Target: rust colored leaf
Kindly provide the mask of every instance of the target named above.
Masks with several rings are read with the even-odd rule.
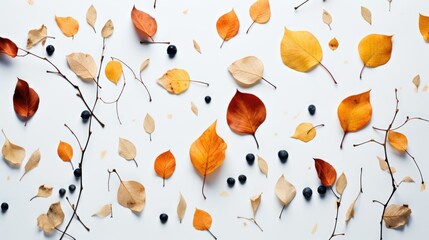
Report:
[[[0,37],[0,53],[3,53],[10,56],[10,57],[14,58],[17,56],[18,48],[16,44],[9,39],[7,38]]]
[[[335,183],[337,175],[335,168],[330,164],[322,159],[314,158],[315,163],[315,167],[319,178],[320,179],[322,184],[327,187],[330,187]]]
[[[388,133],[388,141],[391,146],[395,149],[402,154],[404,154],[405,153],[407,149],[408,143],[407,137],[403,134],[395,131],[391,131],[391,129]]]
[[[222,43],[220,47],[222,47],[225,41],[227,41],[236,36],[239,30],[240,26],[239,20],[233,8],[231,11],[221,16],[217,21],[216,25],[217,31],[219,35],[222,39]]]
[[[18,81],[16,85],[14,93],[13,98],[14,109],[17,115],[21,117],[25,121],[25,125],[30,118],[37,112],[39,104],[39,97],[33,88],[30,88],[27,82],[18,78]]]
[[[223,139],[217,135],[216,130],[216,121],[208,127],[198,139],[193,142],[190,148],[190,158],[193,165],[196,169],[203,177],[202,193],[204,198],[206,198],[204,194],[204,189],[206,177],[208,175],[217,169],[222,164],[225,159],[225,153],[227,145]]]
[[[72,17],[59,17],[55,16],[55,19],[57,24],[63,33],[66,37],[71,37],[73,38],[77,33],[79,29],[79,24],[77,20]]]
[[[329,48],[334,51],[338,48],[339,44],[338,40],[334,37],[334,38],[330,40],[329,44]]]
[[[165,186],[165,179],[168,178],[174,173],[176,165],[176,161],[174,155],[170,152],[172,151],[168,150],[157,157],[154,163],[154,169],[157,175],[163,178],[163,186]]]
[[[357,131],[363,128],[368,125],[371,119],[372,115],[372,108],[370,100],[370,90],[365,92],[355,95],[350,96],[344,99],[339,105],[337,111],[338,117],[342,128],[344,133],[340,146],[341,149],[345,138],[347,133]]]
[[[71,145],[66,142],[60,141],[60,142],[57,149],[58,157],[59,155],[60,159],[64,161],[65,162],[70,162],[73,157],[73,149]]]
[[[144,39],[149,39],[153,41],[153,36],[156,34],[157,30],[157,23],[155,19],[150,15],[140,10],[138,10],[134,5],[131,13],[131,17],[134,25],[139,35]]]
[[[256,138],[255,134],[259,126],[265,121],[266,115],[266,109],[264,103],[256,96],[252,94],[247,93],[243,93],[238,90],[230,102],[227,111],[227,122],[230,128],[235,132],[241,134],[248,134],[252,135],[256,142],[257,148],[259,148],[259,144]]]

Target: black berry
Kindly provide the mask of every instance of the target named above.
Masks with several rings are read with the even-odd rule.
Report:
[[[74,171],[74,176],[77,178],[81,177],[82,173],[81,168],[76,168]]]
[[[177,50],[177,49],[175,45],[169,45],[167,49],[167,54],[168,54],[170,58],[174,58],[175,54],[176,56]]]
[[[311,188],[307,187],[305,188],[304,188],[302,193],[306,200],[310,200],[312,195],[312,191]]]
[[[210,96],[206,96],[204,99],[207,104],[209,104],[211,101],[211,97]]]
[[[9,207],[8,203],[4,202],[1,204],[1,210],[3,213],[7,211],[9,208]]]
[[[91,114],[88,110],[84,110],[83,112],[82,110],[81,117],[84,122],[88,121],[89,117],[90,119]]]
[[[278,152],[278,156],[281,162],[284,163],[287,161],[289,155],[287,151],[285,150],[281,150]]]
[[[229,187],[233,187],[235,184],[235,179],[231,177],[230,177],[227,179],[227,183]]]
[[[70,184],[72,185],[68,185],[70,186],[68,187],[70,192],[72,193],[76,190],[76,186],[74,184]]]
[[[64,188],[60,188],[59,190],[59,194],[61,198],[62,197],[66,194],[66,190]]]
[[[244,184],[246,182],[247,178],[246,176],[242,174],[243,175],[239,175],[238,178],[239,182],[242,184]]]
[[[246,156],[246,160],[249,165],[253,165],[253,164],[255,160],[255,155],[251,153],[248,153]]]
[[[49,45],[46,47],[46,51],[48,55],[48,56],[52,56],[55,50],[55,47],[53,45]]]
[[[161,213],[159,217],[161,222],[161,223],[165,224],[168,220],[168,215],[164,213],[162,213],[162,215]]]
[[[315,105],[312,104],[308,106],[308,110],[310,115],[314,115],[316,111],[316,109]]]
[[[327,189],[324,185],[320,185],[317,190],[317,191],[320,195],[324,195],[326,193]]]

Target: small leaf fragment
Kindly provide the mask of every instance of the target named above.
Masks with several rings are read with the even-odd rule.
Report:
[[[329,12],[327,12],[324,8],[322,15],[322,19],[325,24],[328,25],[328,26],[331,31],[331,26],[330,26],[332,23],[332,17]]]
[[[92,4],[88,9],[86,15],[86,19],[88,24],[93,28],[94,32],[96,32],[95,28],[95,24],[97,17],[97,12],[94,6]]]
[[[336,190],[339,195],[343,195],[343,193],[345,189],[347,186],[347,179],[344,173],[342,173],[338,179],[336,185]]]
[[[416,87],[416,91],[417,91],[420,85],[421,81],[420,75],[416,75],[413,79],[412,82],[415,86]]]
[[[26,152],[24,148],[20,146],[16,145],[9,141],[9,140],[3,130],[2,131],[2,132],[5,138],[5,140],[4,144],[2,148],[2,154],[4,159],[10,166],[15,167],[20,167],[25,156]]]
[[[371,26],[372,24],[372,15],[371,11],[367,8],[363,6],[361,6],[361,14],[364,20],[370,24]]]
[[[410,183],[415,183],[415,181],[409,176],[405,176],[401,181],[401,182]]]
[[[338,40],[334,37],[334,38],[330,40],[329,44],[329,48],[334,51],[338,48],[339,44]]]
[[[193,101],[192,103],[191,101],[191,111],[196,115],[194,116],[198,116],[198,108]]]
[[[267,177],[269,176],[267,176],[268,174],[268,165],[267,163],[262,157],[258,156],[258,166],[261,172]]]
[[[105,24],[102,29],[101,34],[103,38],[108,38],[113,34],[114,30],[114,25],[112,21],[112,20],[109,19]]]
[[[426,15],[419,14],[419,29],[421,34],[423,38],[426,42],[429,42],[429,16],[424,16]]]
[[[184,217],[184,215],[186,211],[187,205],[186,201],[181,193],[180,194],[180,198],[179,202],[177,206],[177,212],[180,223],[182,223],[182,221]]]
[[[426,183],[422,183],[420,189],[421,192],[425,191],[426,187]]]
[[[201,54],[202,54],[202,52],[200,46],[196,40],[193,40],[193,46],[196,51]]]
[[[113,217],[112,212],[112,204],[107,204],[103,206],[97,211],[97,212],[92,215],[92,217],[97,217],[104,218],[110,215],[111,219]]]
[[[391,228],[396,229],[401,227],[405,225],[407,222],[412,212],[408,205],[400,205],[392,204],[387,207],[383,216],[384,221],[387,228]]]
[[[37,149],[37,150],[33,152],[26,164],[24,168],[25,170],[24,174],[21,176],[20,180],[30,171],[37,167],[39,163],[41,158],[41,154],[39,149]]]
[[[28,32],[27,43],[27,49],[30,49],[36,45],[40,42],[42,42],[43,47],[44,46],[47,38],[47,27],[44,25],[43,25],[38,29],[33,29]]]
[[[250,198],[252,208],[253,212],[253,215],[255,218],[256,214],[256,213],[258,209],[261,202],[262,193],[259,194]]]

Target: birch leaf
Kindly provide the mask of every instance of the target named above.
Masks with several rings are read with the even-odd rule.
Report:
[[[44,184],[44,185],[39,186],[38,192],[35,196],[30,199],[30,201],[34,199],[34,198],[41,197],[46,198],[51,196],[52,194],[53,187],[52,187],[48,185]]]
[[[135,159],[137,151],[135,146],[132,142],[128,140],[123,138],[119,138],[118,150],[118,154],[123,158],[128,161],[134,161],[134,162],[138,168],[138,165]]]
[[[144,119],[144,121],[143,126],[147,134],[148,132],[150,139],[150,141],[152,141],[152,137],[151,136],[155,129],[155,122],[151,115],[148,113],[147,113]]]
[[[112,20],[109,19],[105,24],[102,29],[101,33],[103,38],[108,38],[113,34],[114,30],[114,25],[112,21]]]
[[[323,22],[327,25],[328,25],[328,26],[331,31],[331,26],[330,26],[332,23],[332,17],[329,12],[328,12],[325,10],[323,10],[322,17]]]
[[[415,86],[416,87],[416,91],[417,91],[420,85],[421,79],[420,80],[420,75],[416,75],[413,79],[412,82]]]
[[[72,160],[73,156],[73,150],[72,146],[68,143],[66,142],[60,141],[57,148],[57,153],[61,160],[65,162],[69,162]]]
[[[95,27],[95,23],[97,18],[97,12],[94,6],[92,4],[87,11],[86,16],[87,23],[92,27],[95,33],[96,33]]]
[[[153,36],[156,34],[157,30],[157,23],[155,19],[150,15],[138,9],[137,9],[134,5],[131,13],[131,17],[134,25],[139,35],[144,39],[149,39],[153,41]]]
[[[167,71],[162,77],[158,79],[158,84],[159,84],[165,89],[169,92],[175,94],[179,94],[185,91],[189,88],[190,82],[190,77],[187,71],[183,69],[179,69],[175,68]]]
[[[4,144],[2,148],[2,154],[4,159],[10,166],[15,167],[20,167],[24,158],[25,158],[26,152],[24,148],[20,146],[16,145],[9,141],[9,140],[3,130],[2,131],[2,132],[5,138],[5,140]]]
[[[336,190],[339,195],[343,195],[343,193],[345,189],[347,186],[347,179],[344,173],[342,173],[338,179],[336,183]]]
[[[378,161],[379,159],[379,165],[381,170],[388,172],[389,172],[388,164],[387,164],[386,160],[378,156],[377,157]],[[390,169],[392,173],[396,173],[396,169],[392,166],[391,165]]]
[[[261,172],[267,177],[268,173],[268,165],[267,163],[262,157],[258,156],[258,166]]]
[[[37,92],[32,88],[29,85],[26,81],[18,78],[18,79],[13,96],[13,106],[16,114],[25,121],[25,125],[30,118],[37,112],[39,106],[40,98]]]
[[[41,154],[39,149],[38,149],[34,152],[33,152],[26,164],[24,168],[25,170],[24,174],[21,176],[20,181],[21,181],[24,176],[30,171],[37,167],[39,163],[41,158]]]
[[[55,18],[56,22],[60,29],[66,37],[71,37],[73,38],[77,33],[79,29],[79,24],[77,20],[72,17],[59,17],[55,16]]]
[[[27,49],[30,49],[36,45],[40,42],[42,42],[43,47],[44,46],[47,38],[47,27],[44,25],[43,25],[38,29],[33,29],[28,32],[27,45]]]
[[[177,212],[180,223],[182,223],[182,221],[184,217],[185,211],[186,213],[187,204],[182,194],[180,192],[180,198],[177,208]]]
[[[140,72],[144,71],[148,66],[150,63],[150,59],[148,58],[144,60],[140,66]]]
[[[392,204],[387,207],[383,216],[384,221],[387,228],[391,228],[396,229],[401,227],[405,225],[407,222],[412,212],[408,205],[400,205]]]
[[[325,161],[321,159],[315,158],[313,158],[315,163],[315,168],[317,172],[319,178],[324,186],[329,187],[333,186],[337,178],[337,174],[335,169],[332,165]]]
[[[261,192],[259,195],[254,196],[250,199],[253,212],[253,213],[254,219],[256,214],[256,213],[261,202],[261,198],[262,194]]]
[[[39,228],[43,230],[46,233],[50,233],[55,230],[58,226],[62,224],[64,220],[64,213],[61,207],[61,203],[60,202],[56,202],[56,203],[51,204],[47,213],[45,214],[41,214],[37,219],[37,223]]]
[[[193,101],[192,103],[191,101],[191,110],[197,117],[198,115],[198,108]]]
[[[201,231],[208,230],[209,230],[212,224],[212,219],[211,215],[207,212],[197,208],[196,209],[194,213],[193,224],[194,228]]]
[[[69,67],[78,77],[87,82],[95,81],[97,74],[97,66],[92,56],[88,54],[82,53],[74,53],[67,55],[66,59]]]
[[[308,142],[312,140],[316,135],[316,130],[312,123],[304,122],[302,123],[301,123],[296,127],[294,135],[290,137],[303,141],[304,142]]]
[[[334,37],[334,38],[330,40],[329,44],[329,48],[334,51],[338,48],[339,44],[338,40]]]
[[[261,60],[254,56],[249,56],[241,59],[237,60],[231,64],[228,68],[229,72],[240,86],[245,87],[250,87],[258,83],[263,78],[264,66]]]
[[[222,39],[223,40],[221,45],[220,47],[221,49],[225,41],[227,41],[236,36],[238,32],[240,27],[240,23],[238,18],[233,8],[230,12],[226,13],[220,17],[219,18],[216,23],[216,27],[218,34]]]
[[[275,193],[277,197],[281,202],[283,205],[283,209],[290,204],[290,203],[294,198],[296,195],[296,188],[289,182],[285,179],[284,175],[281,175],[281,176],[278,180],[275,186]],[[279,219],[280,217],[281,219],[281,213],[280,215]]]
[[[140,183],[136,181],[121,181],[121,183],[118,189],[117,196],[118,203],[122,206],[131,210],[134,212],[142,212],[145,206],[146,198],[145,187]]]
[[[113,217],[112,212],[112,204],[107,204],[103,206],[97,211],[97,212],[92,215],[92,217],[98,216],[96,217],[104,218],[110,215],[111,219]]]
[[[407,149],[408,143],[407,137],[403,134],[395,131],[390,130],[388,133],[388,141],[391,146],[395,149],[402,154],[404,154],[405,153]]]
[[[248,33],[251,27],[252,27],[255,22],[260,24],[264,24],[268,22],[271,16],[271,10],[269,0],[257,0],[257,1],[253,3],[249,9],[249,14],[253,21],[252,23],[247,30],[246,33]]]
[[[200,46],[196,40],[193,40],[193,46],[196,51],[201,54],[202,54],[202,52]]]
[[[364,20],[370,24],[371,26],[372,24],[372,16],[371,11],[367,8],[363,6],[361,6],[361,14]]]
[[[390,60],[392,52],[392,34],[391,36],[379,34],[369,34],[362,39],[359,43],[358,48],[359,54],[363,64],[360,74],[360,79],[362,79],[362,74],[365,67],[369,67],[373,68],[384,65]]]

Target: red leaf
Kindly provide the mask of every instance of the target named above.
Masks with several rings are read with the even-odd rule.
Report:
[[[0,53],[3,53],[8,55],[12,57],[13,58],[17,56],[18,48],[16,44],[9,39],[0,37]]]
[[[30,88],[27,82],[18,78],[18,80],[13,97],[14,111],[15,109],[16,114],[23,118],[24,121],[27,122],[29,118],[33,116],[36,112],[38,110],[39,102],[39,98],[38,94],[33,90],[35,89]]]
[[[315,167],[319,178],[324,186],[328,187],[332,186],[335,182],[337,177],[336,178],[337,174],[336,171],[332,165],[325,161],[321,159],[314,158],[315,163]]]

